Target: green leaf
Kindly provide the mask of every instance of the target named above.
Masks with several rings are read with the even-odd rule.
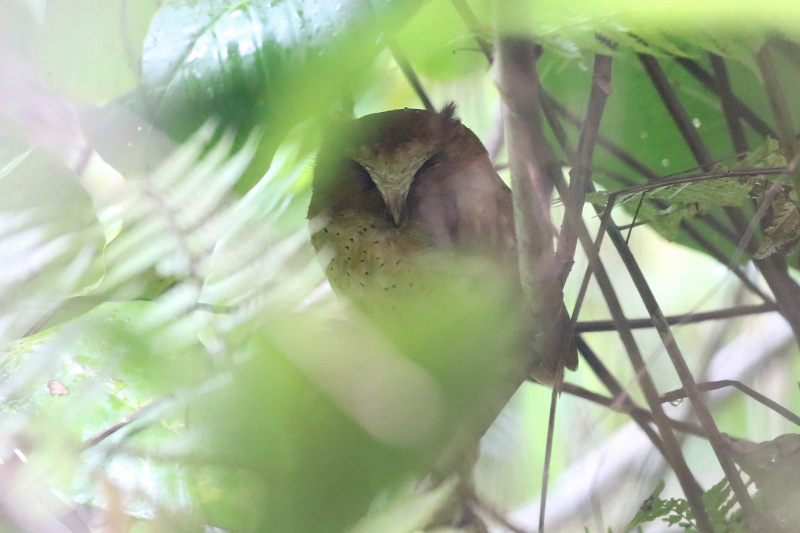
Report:
[[[624,205],[630,211],[637,212],[637,219],[649,222],[653,228],[666,239],[672,241],[676,239],[680,223],[685,219],[690,219],[713,207],[728,206],[741,206],[750,196],[752,186],[731,178],[718,179],[671,185],[640,193],[618,196],[617,206]],[[610,191],[602,191],[587,195],[587,201],[596,205],[605,206],[609,200]],[[669,206],[663,210],[646,200],[661,200]]]
[[[136,87],[140,82],[140,63],[144,38],[149,24],[158,7],[158,0],[139,0],[132,2],[121,0],[47,0],[44,20],[35,37],[38,64],[49,87],[74,103],[103,103]]]
[[[260,123],[267,126],[263,150],[269,158],[277,143],[294,124],[327,109],[351,88],[384,45],[384,35],[400,28],[420,6],[421,0],[319,2],[315,0],[280,0],[273,2],[228,0],[220,1],[168,0],[154,17],[145,44],[142,62],[146,86],[143,91],[126,97],[128,104],[152,120],[175,138],[184,139],[209,117],[218,118],[223,125],[245,133]]]
[[[468,74],[472,72],[485,70],[488,65],[486,58],[476,44],[473,36],[467,29],[450,0],[434,0],[425,4],[418,14],[397,34],[397,41],[401,49],[405,53],[419,75],[445,80]]]
[[[426,525],[433,517],[436,512],[452,497],[458,482],[457,478],[451,478],[432,490],[418,494],[411,494],[400,496],[384,508],[362,519],[349,533],[413,533]]]

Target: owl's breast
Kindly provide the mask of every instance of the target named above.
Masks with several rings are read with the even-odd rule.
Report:
[[[365,312],[382,312],[390,310],[398,299],[427,291],[431,271],[436,269],[437,257],[443,253],[434,248],[419,227],[412,225],[399,228],[385,221],[344,212],[332,218],[313,234],[311,239],[325,270],[326,275],[334,291]]]

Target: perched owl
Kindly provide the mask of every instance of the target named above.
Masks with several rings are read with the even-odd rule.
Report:
[[[479,138],[456,118],[454,105],[447,105],[440,113],[410,108],[379,113],[332,126],[325,135],[316,161],[309,212],[312,242],[334,292],[373,323],[410,359],[418,363],[438,384],[446,401],[447,416],[421,456],[423,466],[445,478],[457,473],[464,484],[469,484],[479,441],[523,380],[529,376],[549,384],[558,373],[558,359],[543,361],[535,351],[536,335],[541,333],[526,313],[519,277],[511,191],[494,170],[489,157]],[[442,508],[429,526],[455,525],[477,532],[488,531],[466,503],[457,498]],[[576,352],[569,351],[564,365],[572,370],[577,366]],[[565,309],[552,328],[569,320]]]
[[[436,270],[451,268],[454,275],[462,275],[470,284],[482,278],[491,283],[497,275],[511,282],[521,301],[511,191],[494,170],[486,150],[476,135],[459,121],[452,103],[439,112],[414,109],[400,109],[369,115],[341,125],[324,139],[317,160],[308,215],[311,222],[311,239],[334,291],[368,316],[390,316],[398,301],[431,291],[429,284],[453,277]],[[532,373],[538,381],[553,382],[556,372],[557,361],[541,361],[533,352],[530,356]],[[566,354],[565,367],[574,370],[578,364],[574,348]],[[461,267],[453,269],[447,259],[461,261]],[[568,318],[565,308],[559,320],[562,326]],[[527,327],[529,333],[536,331],[536,327]],[[532,351],[533,340],[526,346]]]

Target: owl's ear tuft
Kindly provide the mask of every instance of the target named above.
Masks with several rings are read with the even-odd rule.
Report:
[[[455,102],[449,102],[441,109],[440,114],[444,117],[448,119],[459,121],[459,117],[457,115],[457,111]]]

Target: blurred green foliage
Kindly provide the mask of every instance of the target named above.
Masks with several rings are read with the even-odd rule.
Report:
[[[187,0],[124,2],[8,1],[0,29],[24,20],[1,38],[0,69],[31,68],[53,92],[71,104],[98,104],[79,115],[92,144],[129,179],[119,213],[120,234],[107,243],[96,217],[100,205],[80,187],[79,176],[11,120],[0,121],[0,295],[0,335],[5,353],[0,363],[0,509],[30,509],[30,514],[3,529],[18,531],[55,523],[59,510],[20,493],[6,497],[9,485],[51,488],[118,524],[140,520],[131,531],[200,531],[206,524],[234,531],[333,532],[357,525],[358,532],[407,533],[425,524],[454,489],[451,481],[426,494],[412,491],[455,437],[483,425],[516,369],[515,325],[507,313],[508,289],[497,276],[443,278],[431,294],[400,304],[399,314],[371,325],[342,319],[342,308],[318,287],[323,277],[308,245],[304,218],[318,122],[331,113],[403,102],[405,84],[383,49],[392,35],[441,105],[456,95],[481,104],[461,109],[466,121],[490,125],[498,107],[488,65],[473,38],[492,39],[492,4],[470,1],[480,26],[469,30],[450,2],[276,0],[271,2]],[[666,53],[689,56],[710,72],[709,52],[725,55],[736,94],[762,118],[770,115],[751,56],[773,30],[794,38],[800,13],[795,2],[657,2],[646,5],[622,0],[595,2],[499,2],[517,30],[534,36],[545,48],[537,67],[544,88],[576,116],[583,116],[591,84],[591,55],[610,51],[595,40],[598,34],[619,43],[602,133],[660,176],[697,166],[635,55],[654,52],[713,156],[728,165],[732,150],[718,100]],[[664,190],[652,196],[714,212],[749,195],[752,186],[724,180],[708,186]],[[594,180],[607,190],[644,180],[608,152],[597,149]],[[688,243],[675,226],[682,219],[725,249],[717,232],[683,212],[666,222],[653,209],[640,215],[669,237]],[[746,135],[754,151],[747,163],[776,156],[769,141],[747,126]],[[533,467],[508,469],[525,480],[509,499],[518,502],[533,494]],[[538,389],[527,415],[541,429],[547,393]],[[791,57],[775,54],[780,73],[789,88],[797,80]],[[688,519],[677,500],[659,500],[658,512]],[[448,452],[457,456],[474,454],[467,437]],[[800,124],[800,103],[790,100],[792,119]],[[566,462],[566,452],[556,449],[556,467]],[[575,146],[579,131],[568,126],[568,139]],[[489,142],[494,134],[488,127],[478,133]],[[727,495],[718,485],[708,496]]]

